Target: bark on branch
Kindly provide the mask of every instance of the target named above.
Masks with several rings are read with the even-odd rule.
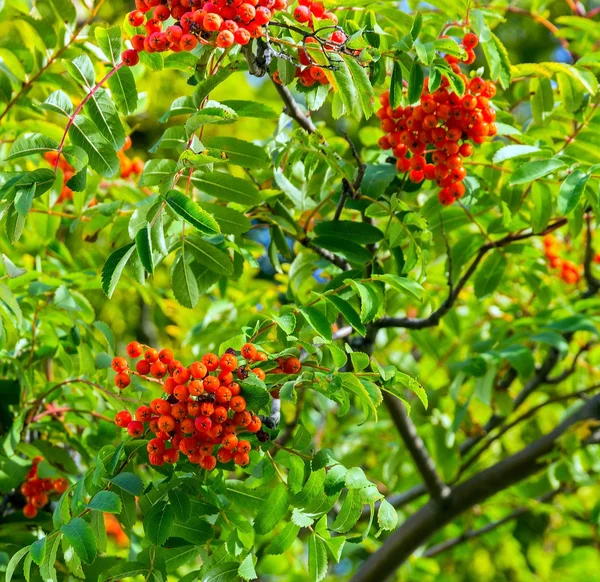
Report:
[[[438,325],[442,317],[448,313],[455,303],[460,293],[473,275],[482,261],[490,250],[495,249],[502,248],[516,242],[537,236],[543,236],[561,227],[567,222],[565,218],[559,218],[550,225],[541,233],[529,232],[524,233],[510,234],[496,241],[489,242],[481,246],[476,256],[467,269],[454,288],[451,289],[449,295],[439,308],[434,311],[428,316],[424,318],[409,318],[385,317],[373,323],[378,328],[401,328],[418,330]]]
[[[407,414],[404,404],[396,397],[384,391],[383,397],[396,427],[418,470],[421,475],[429,493],[432,499],[439,501],[446,499],[450,493],[450,489],[442,480],[437,472],[435,464],[428,452],[424,443],[418,434],[414,424]]]
[[[444,505],[432,500],[405,521],[385,542],[382,547],[369,558],[351,580],[351,582],[381,582],[397,569],[417,548],[421,546],[437,531],[468,509],[547,467],[548,462],[544,457],[554,450],[560,437],[577,422],[592,419],[600,419],[600,394],[591,399],[552,431],[534,442],[519,452],[503,460],[453,488],[449,497]]]

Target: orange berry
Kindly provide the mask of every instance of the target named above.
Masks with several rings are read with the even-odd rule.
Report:
[[[246,408],[246,403],[245,399],[241,396],[236,396],[232,398],[231,399],[230,404],[230,408],[235,412],[241,412],[245,410]]]
[[[208,370],[204,364],[200,362],[193,362],[189,367],[190,373],[194,379],[203,379],[206,375]]]
[[[112,367],[115,372],[122,372],[128,369],[128,364],[124,357],[116,357],[112,359],[111,365]]]
[[[248,465],[250,461],[249,455],[246,453],[238,453],[240,452],[233,454],[233,459],[235,464],[239,466],[244,467]]]
[[[245,359],[249,360],[253,360],[256,356],[257,352],[256,348],[253,344],[249,343],[247,343],[242,347],[241,352],[241,354]]]
[[[206,353],[202,358],[202,362],[205,366],[208,371],[214,371],[218,368],[219,364],[219,359],[217,355],[213,353]]]
[[[121,372],[117,374],[116,375],[114,381],[116,386],[121,390],[125,389],[130,384],[131,380],[129,375],[125,372]]]

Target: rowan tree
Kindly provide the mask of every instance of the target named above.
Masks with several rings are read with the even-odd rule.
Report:
[[[8,580],[310,580],[592,580],[598,573],[600,398],[598,342],[600,273],[598,246],[600,8],[593,2],[350,2],[203,0],[0,0],[0,247],[4,264],[0,279],[0,566]]]

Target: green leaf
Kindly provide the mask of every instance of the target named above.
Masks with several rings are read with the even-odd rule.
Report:
[[[200,127],[213,124],[217,125],[234,123],[237,119],[237,114],[228,108],[214,106],[216,107],[206,107],[190,117],[185,124],[185,128],[189,136],[190,135],[197,131]]]
[[[477,298],[481,298],[491,294],[497,288],[501,281],[507,265],[507,260],[505,256],[501,251],[494,249],[479,268],[476,275],[474,283],[475,294]]]
[[[359,315],[347,301],[335,295],[330,294],[325,296],[327,300],[333,304],[340,312],[346,320],[358,333],[364,337],[366,333],[366,328],[362,322]]]
[[[292,313],[286,313],[279,316],[271,315],[272,319],[278,324],[285,333],[289,335],[293,333],[296,327],[297,323],[295,315]]]
[[[144,268],[149,274],[153,274],[154,268],[152,253],[151,227],[149,223],[147,225],[139,230],[135,238],[135,242],[137,253]]]
[[[569,174],[560,187],[558,195],[557,206],[558,210],[561,214],[566,215],[572,212],[576,208],[588,182],[590,175],[577,167],[571,174]]]
[[[192,180],[193,185],[201,191],[209,195],[224,201],[237,203],[246,206],[254,206],[260,203],[261,197],[255,186],[246,180],[232,176],[223,172],[209,172],[205,173],[194,173]]]
[[[347,494],[343,502],[339,513],[333,523],[332,529],[340,533],[346,533],[355,525],[361,516],[363,507],[363,503],[359,489],[349,489]]]
[[[246,69],[246,64],[242,65],[241,63],[230,63],[228,66],[222,67],[215,73],[208,76],[197,85],[194,91],[193,98],[193,102],[196,109],[198,109],[204,100],[209,94],[215,88],[229,78],[229,76],[237,71]]]
[[[340,380],[342,389],[351,392],[357,396],[365,414],[367,420],[372,414],[375,419],[377,418],[377,412],[376,405],[380,402],[374,402],[373,398],[365,386],[353,373],[348,372],[344,372],[337,375]]]
[[[378,287],[373,284],[360,283],[354,280],[347,279],[343,282],[351,284],[358,292],[361,300],[361,320],[366,323],[374,319],[377,315],[381,307],[385,301],[384,294]]]
[[[279,483],[271,492],[263,504],[256,517],[254,522],[255,532],[261,535],[265,535],[271,531],[284,517],[288,509],[288,493],[284,484]]]
[[[553,158],[543,160],[539,160],[528,162],[520,166],[513,174],[509,182],[512,186],[531,182],[547,175],[565,166],[563,161]]]
[[[397,527],[398,519],[398,515],[396,510],[389,502],[384,499],[382,499],[380,503],[378,511],[377,516],[378,523],[381,530],[392,531]]]
[[[67,524],[61,527],[61,531],[65,538],[73,548],[80,559],[87,564],[91,564],[96,558],[97,553],[96,544],[93,532],[89,524],[81,518],[77,517]]]
[[[531,376],[535,370],[535,362],[531,350],[521,345],[511,345],[498,352],[500,356],[508,360],[518,373],[524,378]]]
[[[229,561],[225,562],[219,562],[208,570],[202,577],[202,582],[238,582],[239,579],[238,572],[240,565],[238,562]]]
[[[390,105],[392,109],[397,109],[401,105],[403,89],[403,81],[402,68],[399,62],[394,60],[393,68],[391,77],[390,88]]]
[[[185,239],[184,244],[186,249],[190,251],[198,262],[205,267],[218,274],[229,276],[233,274],[233,265],[227,253],[222,251],[214,245],[205,241],[199,237],[191,236]]]
[[[317,246],[324,248],[344,257],[355,267],[360,267],[372,259],[372,255],[366,248],[347,238],[338,234],[337,236],[318,236],[311,241]]]
[[[201,207],[211,215],[213,216],[219,225],[222,234],[240,235],[249,231],[251,227],[251,222],[244,214],[234,209],[212,203],[202,202]]]
[[[411,105],[415,103],[420,99],[422,92],[424,80],[424,74],[421,65],[414,59],[409,73],[408,86],[408,101]]]
[[[190,265],[180,253],[175,261],[172,273],[172,287],[174,295],[178,302],[183,306],[192,309],[197,305],[200,295],[197,281]]]
[[[56,90],[48,96],[44,102],[40,104],[41,108],[69,117],[73,114],[73,108],[71,100],[67,94],[60,90]]]
[[[279,555],[285,552],[293,543],[297,539],[300,527],[290,521],[276,536],[274,536],[265,550],[265,554]]]
[[[336,221],[323,221],[316,224],[314,230],[315,234],[322,236],[340,236],[340,233],[343,233],[344,237],[350,238],[353,242],[360,244],[371,244],[376,243],[383,239],[383,232],[378,228],[368,223],[345,220],[340,220]]]
[[[534,182],[531,187],[531,202],[532,210],[531,219],[533,231],[537,233],[541,232],[546,228],[553,213],[553,209],[554,203],[551,190],[547,185],[541,182]]]
[[[35,133],[33,134],[23,134],[17,138],[10,149],[6,160],[11,160],[31,155],[39,154],[50,151],[54,151],[58,149],[58,143],[40,133]]]
[[[204,234],[213,235],[220,232],[219,226],[215,219],[195,202],[179,191],[171,190],[165,196],[165,200],[176,213],[187,222]]]
[[[225,136],[214,136],[203,140],[204,145],[209,148],[219,150],[227,155],[230,163],[252,169],[261,169],[269,164],[269,159],[264,148],[249,142],[241,140],[237,138]]]
[[[138,103],[138,91],[133,73],[129,67],[122,67],[108,79],[108,85],[118,110],[125,115],[133,115],[137,109]]]
[[[245,580],[256,580],[257,576],[254,565],[253,558],[252,554],[249,554],[242,562],[239,567],[238,572],[239,576]]]
[[[120,277],[135,248],[135,243],[130,243],[112,253],[108,258],[102,270],[102,287],[106,295],[110,298],[114,292]]]
[[[19,563],[23,558],[30,550],[30,546],[26,546],[18,550],[11,558],[6,567],[5,578],[5,582],[11,582],[14,573]]]
[[[167,159],[154,159],[146,163],[139,183],[140,186],[151,186],[160,185],[172,182],[178,169],[177,163],[173,160]]]
[[[170,505],[163,501],[159,501],[153,505],[144,517],[143,521],[144,531],[146,536],[150,542],[158,546],[162,546],[170,536],[174,521],[174,511]]]
[[[366,119],[370,118],[374,112],[375,100],[375,94],[367,73],[367,69],[361,65],[353,55],[341,55],[347,66],[357,91],[358,99]]]
[[[326,547],[322,540],[318,537],[316,533],[312,533],[309,538],[308,545],[308,569],[309,579],[312,581],[319,582],[324,579],[327,575],[328,568]]]
[[[214,534],[212,526],[206,521],[200,517],[188,515],[188,521],[181,523],[175,523],[170,530],[170,537],[176,537],[181,538],[197,546],[199,546],[205,543],[212,538]]]
[[[183,523],[187,523],[191,516],[191,506],[190,499],[187,494],[178,489],[171,489],[168,493],[169,500],[174,512],[176,521]]]
[[[120,26],[115,26],[108,28],[104,28],[99,26],[94,30],[95,37],[99,47],[109,60],[115,65],[120,61],[122,49],[122,34]]]
[[[396,290],[403,294],[408,295],[422,302],[425,291],[419,283],[413,280],[391,274],[385,274],[381,275],[374,275],[372,278],[386,283]]]
[[[331,324],[318,308],[310,306],[301,309],[300,311],[304,316],[309,324],[320,336],[329,341],[332,340]]]
[[[116,514],[120,513],[122,508],[121,501],[118,495],[111,491],[100,491],[92,498],[88,505],[89,508],[100,512]]]
[[[135,474],[128,472],[123,472],[110,479],[111,482],[132,495],[139,496],[143,493],[144,487],[142,480]]]
[[[350,355],[351,360],[354,371],[359,372],[363,370],[368,367],[370,363],[370,359],[368,354],[360,352],[351,352]]]
[[[123,146],[125,142],[125,131],[117,112],[116,108],[106,90],[100,88],[93,92],[91,97],[86,103],[84,107],[85,112],[97,128],[101,135],[113,146],[115,150],[120,150]],[[87,88],[91,92],[92,88]]]
[[[28,213],[31,208],[32,203],[35,195],[35,184],[30,184],[17,190],[14,201],[14,207],[17,212],[21,217],[25,217]]]
[[[69,130],[69,136],[73,145],[77,146],[83,149],[88,155],[90,167],[103,177],[113,177],[120,170],[120,163],[113,146],[106,140],[91,121],[86,117],[82,115],[78,115],[74,120]]]
[[[503,147],[496,152],[493,157],[493,162],[497,164],[517,157],[531,155],[535,153],[539,153],[541,150],[539,147],[535,146],[516,144],[508,145]]]
[[[221,104],[235,111],[238,116],[243,117],[248,117],[262,119],[276,119],[279,117],[279,113],[269,106],[260,102],[239,100],[228,100],[224,101],[221,101]]]

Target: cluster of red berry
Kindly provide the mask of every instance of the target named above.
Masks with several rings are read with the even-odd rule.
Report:
[[[26,481],[21,486],[20,491],[26,499],[26,504],[23,509],[24,516],[30,519],[35,518],[39,509],[43,508],[49,501],[49,495],[54,493],[61,494],[68,490],[69,484],[66,479],[61,477],[56,479],[48,478],[40,478],[37,472],[37,468],[43,457],[35,457],[32,462],[32,466],[26,477]]]
[[[132,48],[123,52],[122,59],[127,66],[135,66],[139,61],[139,52],[190,51],[196,47],[198,42],[205,44],[212,44],[225,49],[237,44],[246,45],[253,38],[257,38],[263,35],[263,25],[270,21],[274,12],[287,9],[287,0],[136,0],[136,9],[127,15],[128,23],[137,28],[145,24],[145,34],[136,34],[131,39]],[[163,24],[171,18],[175,21],[163,31]]]
[[[545,255],[551,267],[561,271],[560,276],[565,283],[571,284],[575,284],[580,280],[581,272],[581,268],[571,261],[565,259],[561,259],[559,255],[561,245],[554,235],[546,235],[543,240],[544,249]]]
[[[327,11],[323,3],[310,0],[299,0],[298,5],[293,12],[294,19],[298,22],[307,25],[314,30],[315,25],[315,21],[324,20],[332,22],[336,26],[338,22],[338,18],[334,13]]]
[[[135,370],[131,370],[125,357],[115,357],[111,367],[116,371],[115,384],[121,390],[130,384],[130,373],[160,383],[165,395],[139,407],[133,417],[126,409],[116,414],[115,423],[135,438],[141,437],[148,430],[156,435],[148,443],[149,462],[153,465],[176,464],[181,453],[194,463],[207,470],[213,470],[219,462],[224,464],[231,461],[242,467],[249,464],[252,446],[248,440],[237,438],[242,433],[256,434],[259,440],[268,440],[268,434],[261,430],[262,420],[247,408],[242,389],[236,380],[245,380],[251,372],[264,381],[266,372],[259,364],[268,360],[267,354],[258,351],[253,344],[245,344],[240,351],[243,362],[238,361],[235,350],[230,349],[219,358],[215,353],[207,353],[202,358],[186,367],[176,359],[170,349],[157,350],[134,341],[127,345],[127,354],[134,359],[144,356],[136,362]],[[290,357],[279,361],[272,373],[298,374],[302,366],[297,358]]]
[[[389,91],[381,95],[382,108],[376,113],[381,121],[381,128],[387,134],[378,140],[380,148],[386,150],[391,149],[397,159],[396,166],[399,172],[406,173],[412,182],[419,183],[425,179],[435,181],[441,189],[438,196],[441,204],[450,205],[465,194],[463,181],[466,176],[463,159],[472,156],[473,148],[471,143],[480,144],[498,132],[495,123],[496,113],[489,101],[496,93],[496,85],[491,81],[486,81],[480,77],[468,78],[461,70],[457,58],[447,54],[445,58],[455,72],[465,83],[465,93],[461,96],[450,89],[448,80],[444,77],[439,88],[432,93],[427,89],[428,78],[425,82],[419,105],[391,109]],[[467,54],[463,62],[467,64],[472,63],[475,57],[473,50],[478,44],[478,36],[467,32],[462,42]]]

